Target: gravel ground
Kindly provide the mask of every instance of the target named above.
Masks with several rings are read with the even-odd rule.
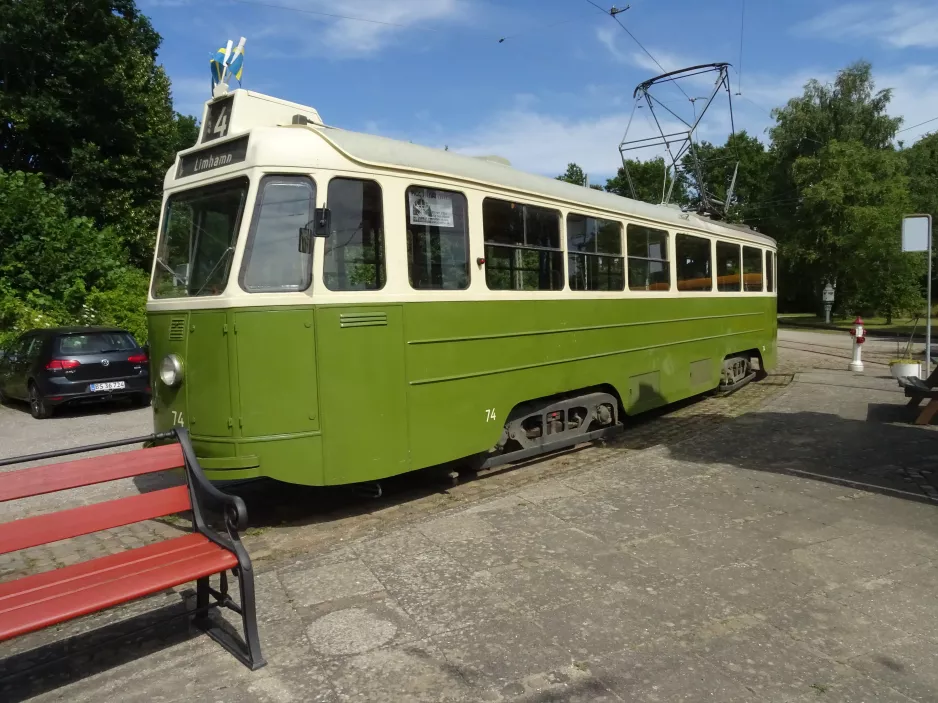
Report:
[[[151,408],[131,408],[128,404],[115,402],[107,404],[64,410],[45,420],[36,420],[31,417],[27,404],[0,405],[0,459],[47,450],[57,449],[144,435],[152,431]]]

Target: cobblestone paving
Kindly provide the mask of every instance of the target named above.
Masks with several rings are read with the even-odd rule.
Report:
[[[622,435],[607,443],[591,445],[572,453],[534,460],[511,470],[500,469],[487,473],[486,479],[443,489],[433,476],[406,477],[390,486],[387,499],[372,502],[345,491],[320,491],[266,484],[235,489],[247,499],[253,527],[244,539],[256,560],[275,560],[323,547],[339,541],[371,534],[393,522],[405,523],[434,512],[568,472],[582,471],[620,459],[623,451],[635,451],[710,431],[727,420],[755,409],[787,387],[796,372],[812,368],[844,369],[844,357],[793,349],[781,349],[778,367],[765,379],[728,396],[703,396],[636,418]],[[88,535],[7,555],[0,555],[0,582],[166,539],[189,527],[186,520],[170,517]],[[70,491],[69,505],[89,504],[174,485],[180,478],[159,474]],[[116,435],[69,433],[55,448],[149,433],[149,411],[108,412],[102,419],[116,425]],[[56,510],[62,496],[56,494],[0,505],[0,522]],[[36,423],[22,410],[0,407],[0,435],[19,432],[20,425],[36,432]],[[60,436],[59,426],[84,427],[99,417],[91,412],[78,412],[48,421],[52,436]],[[20,442],[13,452],[0,445],[0,457],[31,451]],[[314,530],[307,529],[311,521],[319,526]],[[323,508],[310,510],[310,503]]]
[[[181,627],[130,639],[123,647],[100,647],[90,628],[113,622],[116,611],[14,641],[3,663],[15,669],[66,652],[65,641],[94,650],[0,690],[0,699],[89,703],[103,700],[267,702],[553,702],[662,701],[898,703],[938,701],[938,679],[933,668],[938,614],[938,511],[905,477],[902,468],[930,471],[937,429],[910,426],[901,393],[890,379],[837,371],[799,371],[793,383],[784,364],[776,375],[733,396],[683,404],[633,426],[618,441],[507,470],[452,488],[413,481],[393,489],[391,498],[329,506],[336,494],[294,491],[286,512],[261,515],[251,549],[268,548],[269,558],[258,574],[259,620],[268,667],[251,674],[209,640]],[[169,597],[128,608],[124,616],[173,602]]]

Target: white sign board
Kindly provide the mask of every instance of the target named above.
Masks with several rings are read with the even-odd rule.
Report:
[[[410,224],[452,228],[454,226],[453,205],[450,195],[442,192],[426,189],[413,188],[408,191],[409,217]]]
[[[902,218],[902,251],[909,252],[928,251],[930,246],[932,226],[931,215],[909,215]]]

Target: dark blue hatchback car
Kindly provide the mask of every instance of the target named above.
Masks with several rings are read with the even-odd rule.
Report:
[[[31,413],[37,419],[49,417],[55,407],[68,403],[97,401],[127,396],[141,406],[149,404],[151,396],[148,354],[129,332],[118,328],[98,327],[63,327],[28,331],[17,339],[0,358],[0,401],[15,399],[29,402]]]

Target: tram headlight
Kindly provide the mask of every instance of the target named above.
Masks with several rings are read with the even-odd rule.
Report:
[[[168,354],[161,362],[159,370],[159,375],[162,382],[169,387],[174,387],[180,385],[183,379],[183,365],[181,359],[174,354]]]

